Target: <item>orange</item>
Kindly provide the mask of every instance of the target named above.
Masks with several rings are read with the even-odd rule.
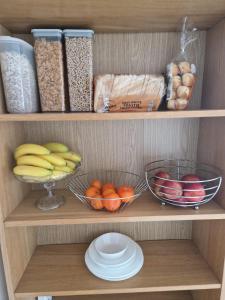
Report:
[[[97,194],[99,194],[99,190],[95,187],[91,187],[93,186],[90,187],[86,190],[85,195],[88,197],[93,197]]]
[[[107,189],[105,190],[104,190],[102,194],[104,198],[109,194],[114,193],[115,193],[115,190],[113,189]]]
[[[102,200],[98,199],[103,197],[101,196],[103,195],[98,194],[96,195],[92,198],[97,198],[95,199],[91,199],[90,202],[91,205],[94,209],[99,210],[103,209],[103,205]]]
[[[133,187],[124,185],[125,186],[120,186],[117,191],[119,196],[125,199],[122,199],[122,202],[128,203],[129,202],[134,198],[131,196],[134,196],[134,191]]]
[[[103,200],[103,205],[107,210],[111,212],[115,211],[119,208],[121,204],[121,200],[119,198],[118,200],[119,196],[116,192],[114,192],[106,195],[108,196],[104,198],[107,199],[116,199],[114,200]]]
[[[106,190],[111,189],[115,190],[115,187],[113,183],[107,183],[102,186],[102,191],[104,192]]]
[[[91,182],[91,186],[95,187],[100,190],[102,186],[102,184],[100,180],[96,179],[95,179]]]

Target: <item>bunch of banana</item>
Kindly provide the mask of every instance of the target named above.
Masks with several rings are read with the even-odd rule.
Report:
[[[13,171],[15,175],[22,176],[24,180],[32,182],[44,182],[52,180],[57,180],[61,179],[65,177],[76,169],[77,164],[81,162],[81,157],[77,153],[70,151],[66,145],[59,143],[49,143],[42,146],[35,144],[23,144],[16,148],[14,155],[17,164],[14,168]]]

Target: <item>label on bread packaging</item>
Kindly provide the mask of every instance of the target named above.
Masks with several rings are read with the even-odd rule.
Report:
[[[156,108],[153,103],[157,103],[160,102],[160,97],[157,98],[155,95],[151,97],[151,96],[130,95],[126,95],[128,96],[119,97],[111,99],[110,98],[109,111],[112,112],[138,112],[138,111],[142,112],[146,112],[156,110]]]

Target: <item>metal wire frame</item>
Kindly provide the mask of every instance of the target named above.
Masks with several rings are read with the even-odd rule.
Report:
[[[222,181],[221,171],[217,168],[207,164],[202,163],[198,163],[194,161],[190,160],[179,159],[177,160],[160,160],[154,161],[146,165],[145,170],[145,176],[148,187],[155,197],[160,200],[163,205],[167,203],[173,205],[183,207],[194,207],[195,209],[199,209],[199,206],[208,202],[213,199],[219,190],[221,185]],[[168,194],[164,193],[162,188],[163,188],[166,181],[175,182],[181,183],[184,187],[183,191],[199,191],[195,189],[193,190],[185,188],[185,184],[196,183],[201,183],[203,186],[206,193],[205,197],[200,201],[193,201],[195,198],[199,200],[199,196],[178,196],[179,200],[172,200],[167,198]],[[195,174],[200,177],[200,180],[189,181],[181,180],[184,175],[189,173]],[[169,179],[162,178],[154,175],[161,171],[167,172],[173,177]],[[154,179],[159,179],[163,180],[162,184],[157,184]],[[160,191],[158,195],[155,191],[155,186],[157,186]],[[176,190],[176,188],[166,187],[167,189]]]
[[[93,209],[90,203],[92,199],[97,200],[111,201],[120,200],[126,200],[126,202],[121,201],[121,205],[117,212],[123,209],[132,203],[141,195],[143,191],[147,190],[147,184],[144,178],[134,173],[124,171],[110,170],[99,170],[76,175],[70,178],[67,184],[68,189],[85,205],[90,208]],[[94,198],[85,196],[85,192],[90,185],[91,181],[95,179],[99,179],[103,183],[111,182],[118,187],[122,185],[128,185],[134,187],[134,195],[130,197],[122,198],[104,199],[106,198]]]

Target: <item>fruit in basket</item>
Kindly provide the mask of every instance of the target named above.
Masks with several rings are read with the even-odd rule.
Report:
[[[95,187],[91,187],[93,186],[90,187],[86,190],[85,195],[86,197],[90,197],[91,198],[97,196],[95,195],[100,195],[100,191]]]
[[[34,155],[23,155],[25,156],[20,156],[17,160],[17,165],[26,165],[35,166],[47,169],[53,170],[54,168],[54,166],[46,160]]]
[[[63,178],[67,176],[69,174],[63,171],[55,170],[52,171],[51,179],[54,180],[58,180]]]
[[[61,179],[65,177],[72,172],[76,168],[76,164],[74,160],[81,160],[80,156],[74,152],[69,152],[67,146],[63,144],[59,143],[49,143],[43,146],[36,144],[23,144],[17,147],[15,151],[14,156],[17,162],[17,166],[13,170],[14,174],[18,176],[23,176],[22,178],[30,182],[43,182],[51,180],[57,180]],[[58,151],[57,153],[63,154],[68,153],[72,160],[66,160],[61,156],[50,152],[53,151]],[[61,151],[67,151],[62,153]]]
[[[23,180],[29,183],[44,183],[48,181],[52,178],[52,174],[51,176],[38,177],[37,175],[37,177],[33,176],[22,176]]]
[[[42,158],[46,160],[55,166],[66,166],[67,163],[66,162],[63,158],[53,153],[52,153],[48,155],[44,155],[40,156]]]
[[[74,172],[72,171],[74,170],[66,166],[55,166],[55,170],[60,171],[62,171],[68,173]]]
[[[157,181],[156,181],[154,186],[153,189],[156,195],[160,197],[163,197],[162,189],[161,185],[159,186],[157,185]]]
[[[81,156],[78,154],[74,152],[70,151],[62,153],[59,152],[55,153],[57,155],[65,159],[73,161],[79,163],[81,160]]]
[[[120,196],[122,202],[127,203],[133,200],[134,192],[134,191],[133,187],[125,185],[124,186],[120,186],[117,190],[118,195]]]
[[[101,199],[102,197],[103,196],[99,194],[98,196],[98,194],[96,195],[92,198],[97,198],[95,199],[91,199],[90,202],[91,205],[94,209],[99,210],[103,209],[104,207]]]
[[[163,183],[164,183],[166,179],[170,179],[170,177],[171,177],[169,173],[162,171],[160,171],[155,174],[155,177],[152,188],[154,190],[155,194],[159,196],[160,197],[164,196],[163,195],[161,191]],[[157,178],[158,177],[160,178]]]
[[[102,186],[102,190],[103,192],[109,189],[111,189],[115,190],[115,187],[113,183],[107,183]]]
[[[100,180],[96,179],[94,179],[93,181],[92,179],[91,186],[95,187],[100,190],[102,188],[102,184]]]
[[[200,177],[194,174],[186,174],[188,175],[184,175],[181,180],[184,181],[194,181],[192,182],[196,181],[200,181],[201,180]]]
[[[111,189],[113,188],[109,189],[111,188],[104,190],[102,193],[102,194],[104,198],[107,197],[108,194],[115,193],[116,192],[115,189]]]
[[[161,190],[164,196],[168,199],[172,200],[176,200],[181,197],[183,193],[183,189],[181,183],[177,181],[164,181],[163,186]]]
[[[43,146],[52,152],[60,152],[58,153],[68,152],[69,150],[69,148],[65,145],[61,143],[51,142],[52,143],[48,143],[44,145]]]
[[[112,212],[118,210],[121,204],[121,200],[119,198],[121,197],[115,192],[113,193],[108,194],[105,198],[106,199],[101,202],[103,202],[103,206],[109,211]]]
[[[50,151],[46,148],[42,146],[35,144],[23,144],[16,148],[14,155],[15,159],[17,159],[22,156],[29,154],[38,155],[45,155],[50,154]]]
[[[183,195],[185,200],[191,202],[199,202],[203,200],[206,195],[206,193],[204,187],[201,183],[189,183],[191,184],[187,184],[184,186]]]
[[[160,171],[156,173],[155,176],[155,183],[157,180],[157,184],[162,185],[162,184],[164,181],[164,179],[170,179],[171,177],[169,173],[162,171]]]
[[[66,166],[72,169],[73,171],[76,167],[76,164],[73,162],[68,160],[64,160],[66,161]]]
[[[32,166],[22,165],[14,167],[13,171],[15,175],[23,176],[27,176],[42,177],[48,176],[52,175],[52,171],[44,168]]]

